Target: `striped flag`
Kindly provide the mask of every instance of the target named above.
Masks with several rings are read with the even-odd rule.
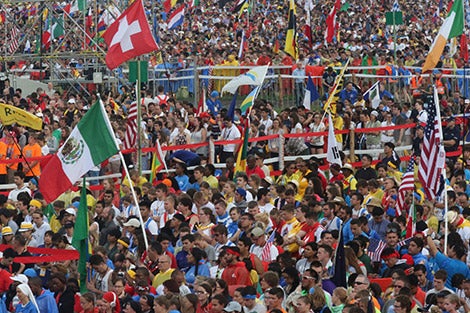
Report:
[[[245,34],[245,30],[242,31],[242,36],[239,50],[238,55],[238,59],[240,60],[242,59],[244,55],[244,51],[248,49],[248,45],[247,38]]]
[[[273,261],[271,259],[271,255],[270,251],[272,246],[273,246],[275,238],[275,231],[272,231],[272,232],[265,245],[263,248],[261,256],[261,261],[269,262]]]
[[[320,96],[316,87],[310,75],[308,75],[307,83],[305,93],[303,104],[303,105],[306,109],[311,110],[311,105],[312,103],[320,98]]]
[[[203,86],[199,101],[198,105],[197,114],[196,116],[200,117],[203,112],[207,112],[208,110],[206,102],[206,90]]]
[[[295,60],[297,60],[298,54],[297,39],[296,16],[296,6],[294,0],[289,0],[288,27],[285,39],[285,44],[284,51],[288,54]]]
[[[259,85],[258,87],[254,88],[244,100],[241,104],[240,108],[241,110],[242,115],[245,115],[249,109],[253,106],[255,99],[259,91],[260,87]]]
[[[399,187],[398,192],[397,198],[396,209],[398,216],[402,215],[402,212],[406,209],[405,198],[407,191],[411,191],[414,190],[414,165],[415,163],[414,156],[412,156],[409,163],[406,171],[402,178],[402,181]]]
[[[10,55],[15,53],[18,48],[19,43],[18,41],[19,33],[19,29],[15,26],[13,26],[12,30],[11,28],[10,42],[8,48],[8,52]]]
[[[434,87],[434,105],[429,105],[428,110],[428,119],[424,131],[424,135],[418,174],[419,179],[423,186],[424,192],[429,199],[433,199],[436,198],[439,187],[442,177],[442,170],[445,165],[445,153],[444,148],[441,142],[441,125],[439,109],[439,100],[436,87]]]
[[[153,155],[152,165],[151,169],[150,178],[150,182],[153,183],[156,177],[158,171],[159,171],[164,168],[166,169],[167,168],[163,154],[159,141],[157,139],[156,144],[156,150]]]
[[[370,237],[369,240],[370,240],[368,249],[367,254],[371,259],[372,262],[379,262],[381,261],[381,257],[380,257],[383,250],[386,246],[386,244],[384,241]]]
[[[436,66],[440,59],[445,46],[446,46],[448,39],[460,36],[464,30],[464,8],[462,0],[455,0],[450,11],[447,16],[434,40],[423,66],[422,71],[424,73],[429,70],[431,70]]]
[[[123,148],[126,149],[130,149],[134,147],[136,143],[138,129],[137,126],[137,102],[133,102],[130,107],[129,109],[126,126],[126,130],[125,137],[123,143]]]
[[[234,169],[235,174],[240,173],[246,172],[246,161],[248,152],[248,148],[249,130],[250,129],[249,124],[249,120],[247,117],[245,124],[245,126],[243,134],[243,143],[241,147],[240,147],[238,151],[237,158],[235,166],[235,171]]]

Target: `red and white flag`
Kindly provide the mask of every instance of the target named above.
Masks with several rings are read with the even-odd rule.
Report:
[[[332,42],[333,38],[335,35],[337,26],[336,19],[336,14],[339,9],[341,4],[340,0],[336,0],[334,7],[331,10],[326,19],[326,26],[327,26],[325,34],[325,41],[328,43]]]
[[[10,41],[8,49],[8,53],[10,54],[14,54],[18,48],[19,42],[18,43],[19,34],[19,30],[16,26],[13,26],[12,30],[11,28],[11,34]]]
[[[137,102],[133,102],[130,107],[129,109],[126,126],[126,130],[125,137],[123,143],[123,148],[127,150],[132,148],[135,147],[138,130],[137,125]]]
[[[266,243],[262,251],[261,260],[266,262],[270,262],[272,261],[271,254],[271,247],[273,246],[275,238],[275,231],[273,230]]]
[[[441,125],[439,107],[439,100],[436,87],[434,87],[434,104],[428,106],[428,119],[424,131],[424,135],[418,174],[419,179],[423,186],[424,191],[428,199],[434,199],[438,196],[438,191],[443,180],[442,171],[445,165],[445,151],[442,142]]]
[[[108,46],[108,51],[106,55],[106,61],[107,65],[110,69],[114,69],[124,62],[130,59],[153,51],[158,50],[158,46],[153,36],[142,5],[142,0],[136,0],[132,5],[128,7],[106,31],[103,36],[105,41]]]
[[[402,213],[406,208],[405,199],[407,191],[413,191],[414,189],[414,166],[415,162],[414,157],[412,157],[409,162],[407,170],[403,176],[402,181],[399,187],[398,191],[396,207],[397,215],[402,215]]]
[[[200,117],[203,112],[207,112],[208,110],[206,102],[206,90],[203,86],[199,101],[198,106],[197,112],[197,116]]]

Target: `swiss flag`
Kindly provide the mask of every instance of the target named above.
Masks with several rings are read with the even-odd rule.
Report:
[[[104,40],[108,46],[108,51],[106,55],[106,64],[110,69],[114,69],[124,62],[130,59],[153,51],[158,50],[158,46],[153,36],[144,11],[142,0],[136,0],[133,4],[126,9],[106,31],[103,35]]]

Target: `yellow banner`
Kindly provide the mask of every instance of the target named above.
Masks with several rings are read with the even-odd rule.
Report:
[[[18,108],[14,106],[3,103],[0,103],[0,120],[3,125],[11,125],[16,123],[23,126],[31,128],[37,130],[42,130],[42,119],[22,109]]]

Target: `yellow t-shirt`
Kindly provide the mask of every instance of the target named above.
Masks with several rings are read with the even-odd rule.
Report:
[[[154,278],[152,282],[152,286],[156,288],[162,284],[166,281],[170,279],[171,279],[171,274],[173,273],[174,269],[170,268],[170,269],[163,273],[158,273]]]

